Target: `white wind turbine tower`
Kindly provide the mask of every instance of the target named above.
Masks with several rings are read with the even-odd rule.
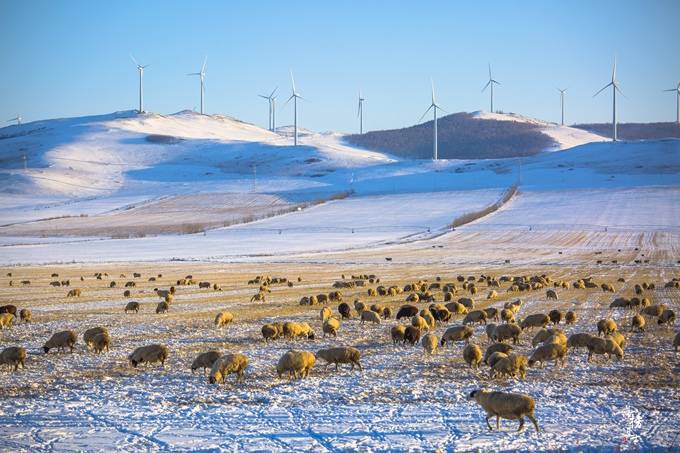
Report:
[[[364,99],[361,94],[361,90],[359,90],[358,105],[358,113],[357,117],[359,118],[360,134],[363,134],[363,102],[365,101],[365,97]]]
[[[566,93],[567,89],[558,89],[560,88],[556,89],[560,92],[561,110],[561,125],[564,126],[564,103],[565,91]]]
[[[194,75],[199,76],[200,80],[200,113],[204,115],[204,95],[205,87],[204,89],[205,73],[205,69],[207,61],[207,57],[205,57],[200,72],[187,74],[189,77]]]
[[[276,87],[269,96],[261,95],[258,96],[265,99],[268,101],[269,111],[269,130],[274,132],[275,127],[274,122],[275,124],[275,100],[276,98],[275,93],[279,87]]]
[[[423,115],[421,117],[418,122],[420,122],[431,109],[433,110],[433,132],[434,136],[433,143],[433,160],[438,160],[438,141],[437,118],[437,109],[444,111],[436,102],[434,87],[433,83],[431,80],[432,92],[432,100],[430,105]]]
[[[664,90],[666,92],[675,92],[676,94],[676,123],[680,123],[680,83],[678,83],[677,87],[672,89]]]
[[[623,97],[623,94],[618,86],[618,82],[616,79],[616,60],[615,58],[613,68],[611,82],[606,85],[596,93],[593,97],[597,96],[599,94],[607,88],[611,86],[613,95],[613,141],[617,141],[617,121],[616,100],[616,96],[617,90]]]
[[[151,65],[140,65],[130,53],[130,57],[137,68],[139,73],[139,106],[138,113],[144,113],[143,102],[143,79],[144,69]]]
[[[491,68],[490,63],[488,67],[489,71],[489,79],[487,83],[482,90],[483,93],[486,89],[486,88],[490,86],[490,112],[493,113],[494,111],[493,104],[493,100],[494,84],[496,84],[500,85],[500,82],[496,81],[492,76]]]
[[[17,115],[16,117],[11,119],[7,120],[7,122],[12,122],[16,121],[17,125],[21,125],[23,120],[24,119],[20,116],[22,115]]]
[[[294,103],[294,146],[297,146],[298,137],[297,124],[297,98],[304,100],[299,94],[296,90],[293,73],[291,69],[291,71],[292,93],[288,100],[286,101],[286,105],[292,98]]]

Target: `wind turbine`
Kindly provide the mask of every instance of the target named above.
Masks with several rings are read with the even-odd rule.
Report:
[[[143,79],[144,69],[151,65],[140,65],[130,53],[131,59],[136,66],[138,70],[139,74],[139,106],[138,113],[144,113],[143,104]]]
[[[676,94],[676,123],[680,123],[680,84],[679,82],[676,88],[664,90],[666,92],[675,92]]]
[[[269,130],[274,132],[274,121],[275,115],[274,111],[275,93],[279,87],[276,87],[269,96],[259,95],[259,97],[263,98],[268,100],[269,112]]]
[[[16,121],[18,126],[22,124],[23,117],[22,119],[21,115],[17,115],[16,117],[11,119],[7,120],[7,122],[12,122]]]
[[[496,84],[500,85],[500,82],[496,81],[492,76],[491,67],[489,63],[489,79],[487,83],[482,90],[483,93],[486,89],[486,88],[490,86],[490,112],[492,113],[494,112],[493,105],[493,98],[494,84]]]
[[[557,89],[560,93],[561,109],[561,125],[564,126],[564,96],[567,89],[561,89],[557,88]]]
[[[616,96],[617,90],[623,97],[623,94],[618,86],[618,82],[616,79],[616,60],[615,58],[613,68],[611,82],[606,85],[596,93],[593,97],[597,96],[599,94],[603,91],[610,86],[612,87],[613,99],[613,141],[617,141],[617,121],[616,100]]]
[[[299,94],[296,90],[293,73],[291,69],[291,71],[292,93],[286,102],[286,105],[292,98],[294,103],[294,146],[297,146],[298,137],[297,124],[297,98],[304,100]]]
[[[438,144],[437,121],[437,109],[444,111],[436,102],[434,87],[432,80],[431,79],[432,93],[432,100],[430,105],[423,115],[421,117],[418,122],[420,122],[431,109],[433,110],[433,131],[434,135],[433,144],[433,160],[438,160]]]
[[[360,134],[363,134],[363,102],[365,101],[365,97],[364,99],[361,94],[361,90],[359,90],[358,105],[358,113],[357,117],[359,118]]]
[[[189,76],[195,75],[200,77],[200,113],[204,115],[204,93],[205,69],[207,61],[207,57],[205,57],[200,72],[186,74]]]

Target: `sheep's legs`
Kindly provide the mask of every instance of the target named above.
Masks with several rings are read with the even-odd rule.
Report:
[[[501,424],[500,419],[500,415],[496,415],[496,419],[497,431],[500,431],[500,425],[501,427],[500,422]]]
[[[485,420],[490,431],[494,430],[493,429],[489,422],[489,420],[491,416],[492,415],[487,415],[485,418]]]
[[[534,425],[537,432],[539,432],[540,431],[538,426],[537,421],[533,415],[529,414],[527,414],[527,417],[531,420]]]
[[[519,426],[517,431],[519,432],[523,430],[524,426],[524,417],[520,417],[519,420]]]

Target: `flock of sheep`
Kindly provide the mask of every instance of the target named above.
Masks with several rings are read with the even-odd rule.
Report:
[[[509,293],[545,291],[546,301],[557,301],[559,290],[592,288],[614,293],[613,285],[606,282],[597,285],[590,277],[571,282],[555,281],[545,275],[513,277],[458,276],[455,282],[443,283],[439,277],[431,282],[423,280],[400,286],[383,286],[376,275],[342,275],[329,293],[304,296],[299,301],[300,306],[320,306],[319,317],[323,337],[337,338],[342,332],[342,324],[356,318],[361,324],[380,324],[394,318],[397,322],[388,329],[393,345],[421,345],[427,355],[435,355],[439,349],[463,342],[462,357],[471,368],[478,369],[483,362],[489,368],[489,378],[526,378],[528,367],[543,367],[548,361],[563,367],[568,349],[587,348],[589,363],[595,354],[623,359],[627,339],[616,321],[610,318],[588,321],[593,327],[593,333],[579,331],[568,336],[558,326],[577,322],[577,313],[554,308],[546,313],[532,313],[519,317],[524,305],[520,297],[496,307],[477,308],[473,297],[479,293],[482,283],[487,289],[486,301],[493,303],[504,286]],[[325,361],[325,366],[347,364],[362,371],[360,349],[348,346],[338,346],[315,351],[289,350],[280,357],[275,368],[278,376],[299,379],[307,377],[319,358]],[[523,429],[525,416],[539,429],[534,413],[535,401],[528,395],[479,389],[470,393],[469,398],[479,404],[487,413],[486,421],[490,430],[489,418],[495,417],[498,430],[501,418],[519,421],[519,429]],[[610,308],[631,311],[630,331],[645,332],[651,323],[661,326],[673,326],[676,313],[662,304],[653,304],[648,296],[656,285],[645,282],[634,286],[635,296],[628,298],[618,297],[611,302]],[[209,370],[208,383],[224,383],[229,375],[236,374],[236,382],[242,381],[249,364],[248,356],[237,352],[222,354],[214,349],[199,353],[191,365],[191,371]],[[288,321],[266,323],[259,329],[264,343],[281,340],[314,340],[317,334],[307,321]],[[135,349],[127,358],[131,366],[159,363],[163,366],[170,352],[165,344],[149,344]],[[106,327],[98,326],[85,331],[82,336],[86,348],[98,354],[109,351],[112,337]],[[71,329],[54,333],[44,344],[43,351],[74,351],[78,336]],[[30,323],[34,317],[27,307],[20,310],[14,305],[0,306],[0,328],[5,329],[16,323]],[[9,346],[0,351],[0,365],[5,364],[15,371],[25,366],[27,350],[20,346]],[[259,276],[247,282],[260,287],[251,302],[264,301],[273,284],[294,285],[289,279]],[[159,315],[170,311],[177,289],[173,284],[168,290],[156,288],[155,292],[161,299],[156,308]],[[351,304],[344,301],[341,289],[361,290],[368,298],[379,300],[372,304],[357,299]],[[528,357],[514,350],[526,332],[533,333],[531,344],[534,349]],[[220,286],[206,282],[196,282],[191,275],[177,281],[177,287],[188,285],[219,291]],[[214,318],[215,327],[222,328],[237,320],[231,312],[221,311]],[[394,310],[379,301],[380,297],[403,298],[404,303]],[[126,313],[139,313],[140,303],[130,300],[122,310]],[[475,338],[474,325],[485,325],[485,338]],[[680,280],[674,279],[664,284],[666,288],[680,288]],[[82,293],[78,288],[69,290],[68,297],[80,297]],[[680,332],[672,340],[675,351],[680,347]],[[70,281],[57,282],[51,286],[70,286]],[[109,275],[96,272],[95,278],[101,280]],[[436,333],[439,326],[447,326],[441,336]],[[128,281],[125,288],[135,287],[135,281]],[[116,282],[109,282],[109,288],[116,287]],[[336,304],[337,316],[330,306]],[[23,280],[22,285],[29,285],[31,281]],[[131,296],[127,289],[124,297]]]

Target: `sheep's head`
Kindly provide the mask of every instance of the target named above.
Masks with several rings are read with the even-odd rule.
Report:
[[[46,354],[49,352],[50,348],[47,346],[43,346],[43,349]]]
[[[136,360],[132,358],[130,358],[130,363],[132,366],[132,367],[136,368],[139,362]]]
[[[222,380],[222,376],[220,372],[216,372],[215,374],[211,374],[209,378],[210,385],[211,384],[215,384],[221,381]]]
[[[315,335],[314,331],[310,331],[307,336],[307,338],[311,340],[315,339]]]

